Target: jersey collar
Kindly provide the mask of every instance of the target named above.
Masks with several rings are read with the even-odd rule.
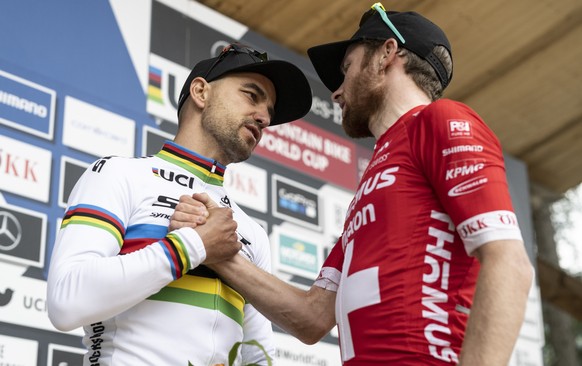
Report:
[[[205,157],[175,143],[171,141],[166,141],[162,148],[155,156],[178,166],[188,171],[205,182],[206,183],[219,186],[223,186],[224,177],[224,173],[227,167],[214,160]]]

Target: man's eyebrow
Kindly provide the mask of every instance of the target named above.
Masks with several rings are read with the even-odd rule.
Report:
[[[243,87],[249,88],[254,90],[261,99],[266,100],[267,96],[265,92],[260,86],[255,83],[251,82],[247,83],[243,83]],[[273,117],[274,119],[274,112],[275,114],[274,108],[269,106],[268,108],[268,112],[272,121]]]

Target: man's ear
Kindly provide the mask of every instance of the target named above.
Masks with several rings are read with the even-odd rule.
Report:
[[[388,65],[392,63],[397,56],[398,44],[394,38],[389,38],[391,39],[386,40],[380,48],[380,60],[379,65],[380,69],[385,69]]]
[[[211,86],[204,78],[200,77],[195,77],[197,78],[193,79],[190,85],[190,96],[195,104],[198,108],[203,109],[207,103]]]

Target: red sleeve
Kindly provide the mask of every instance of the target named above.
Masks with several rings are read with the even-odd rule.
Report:
[[[344,252],[342,246],[342,238],[340,237],[334,246],[326,259],[314,284],[319,287],[336,292],[340,282],[341,275],[344,259]]]
[[[488,241],[504,239],[522,239],[512,206],[506,177],[502,151],[498,139],[478,115],[466,105],[448,100],[439,100],[426,107],[408,126],[412,151],[418,163],[434,190],[439,200],[456,226],[459,234],[463,240],[468,253]]]

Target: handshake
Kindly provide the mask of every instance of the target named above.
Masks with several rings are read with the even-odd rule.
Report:
[[[186,227],[194,228],[202,240],[206,253],[206,258],[203,264],[209,264],[218,263],[230,259],[241,250],[243,244],[251,244],[237,232],[237,224],[233,217],[233,210],[229,207],[221,207],[214,202],[206,193],[196,193],[191,196],[185,195],[181,196],[173,214],[170,219],[169,232]]]

